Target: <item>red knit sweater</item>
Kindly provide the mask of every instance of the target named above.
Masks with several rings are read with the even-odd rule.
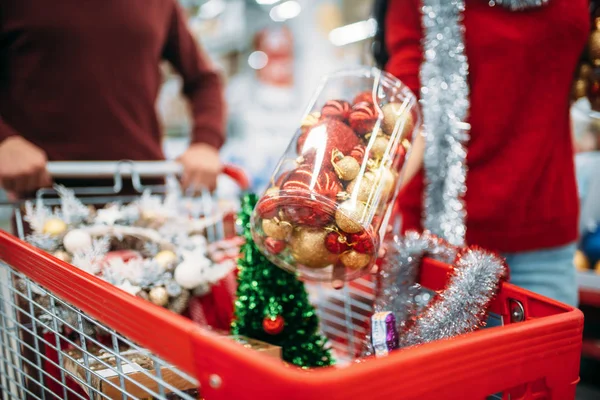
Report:
[[[1,0],[0,5],[0,141],[11,135],[20,135],[45,150],[50,160],[155,160],[163,158],[160,129],[155,109],[156,99],[161,82],[159,63],[162,58],[168,60],[183,77],[185,95],[190,99],[194,117],[193,142],[206,142],[218,148],[224,141],[224,111],[221,84],[207,57],[201,52],[186,26],[186,19],[174,0],[59,0],[48,2],[33,0]]]
[[[467,243],[502,252],[517,252],[561,246],[577,239],[578,202],[569,119],[569,93],[575,67],[589,32],[588,0],[551,0],[548,6],[524,12],[511,12],[499,6],[490,7],[487,0],[467,0],[464,16],[466,50],[470,69],[471,106],[469,121],[472,127],[467,159]],[[386,41],[391,58],[385,68],[419,93],[419,69],[422,61],[420,0],[390,0],[386,24]],[[420,229],[424,186],[422,170],[406,187],[399,199],[406,229]]]

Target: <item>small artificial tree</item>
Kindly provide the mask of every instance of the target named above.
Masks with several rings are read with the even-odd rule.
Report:
[[[238,263],[239,268],[237,298],[235,305],[235,317],[232,323],[232,334],[240,335],[259,340],[281,347],[283,359],[290,363],[303,368],[319,367],[333,365],[333,360],[325,338],[318,331],[319,321],[314,308],[310,303],[304,284],[292,274],[277,267],[265,258],[254,243],[251,233],[251,216],[258,199],[255,194],[246,194],[242,201],[242,206],[239,216],[239,222],[242,226],[245,240]]]

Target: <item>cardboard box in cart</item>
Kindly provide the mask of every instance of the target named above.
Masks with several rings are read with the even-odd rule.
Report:
[[[9,266],[2,267],[10,274],[22,274],[91,317],[162,358],[198,380],[203,398],[210,400],[288,399],[292,400],[365,398],[372,399],[482,399],[502,391],[505,398],[569,400],[574,398],[578,378],[583,316],[578,310],[506,283],[490,309],[502,318],[502,326],[486,329],[451,340],[437,342],[396,352],[387,357],[309,372],[285,365],[274,358],[260,354],[205,330],[182,318],[118,290],[110,285],[44,253],[6,233],[0,233],[0,259]],[[449,266],[426,259],[422,265],[421,284],[435,291],[443,288],[450,272]],[[327,310],[320,309],[323,321],[327,320]],[[369,302],[363,292],[361,303]]]

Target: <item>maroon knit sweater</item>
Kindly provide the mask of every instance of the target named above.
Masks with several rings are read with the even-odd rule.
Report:
[[[186,26],[185,17],[175,0],[54,0],[50,2],[35,0],[1,0],[0,5],[0,141],[12,135],[20,135],[45,150],[49,160],[159,160],[163,158],[160,129],[155,104],[161,81],[159,66],[161,59],[167,59],[183,77],[185,95],[189,98],[193,112],[194,126],[191,142],[204,142],[220,148],[224,140],[224,104],[220,79],[205,54],[201,52]]]

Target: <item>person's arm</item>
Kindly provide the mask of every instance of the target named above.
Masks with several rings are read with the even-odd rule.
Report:
[[[46,170],[47,157],[44,151],[19,135],[16,131],[0,118],[0,187],[8,192],[11,198],[17,197],[18,195],[30,192],[51,184],[51,179]]]
[[[384,69],[395,76],[411,89],[416,96],[420,96],[420,83],[419,72],[423,60],[422,43],[422,37],[423,33],[421,21],[421,0],[388,0],[385,22],[385,42],[389,58]],[[423,135],[419,132],[415,137],[411,154],[407,162],[402,185],[406,185],[415,176],[422,166],[425,143]]]
[[[193,128],[191,136],[191,145],[179,160],[184,165],[184,174],[182,181],[185,188],[192,187],[206,186],[212,189],[216,184],[216,179],[221,169],[218,152],[225,140],[225,122],[226,114],[223,85],[220,76],[189,30],[186,19],[181,8],[173,0],[173,6],[169,29],[163,53],[163,57],[173,65],[183,79],[183,92],[190,101],[193,119]]]

